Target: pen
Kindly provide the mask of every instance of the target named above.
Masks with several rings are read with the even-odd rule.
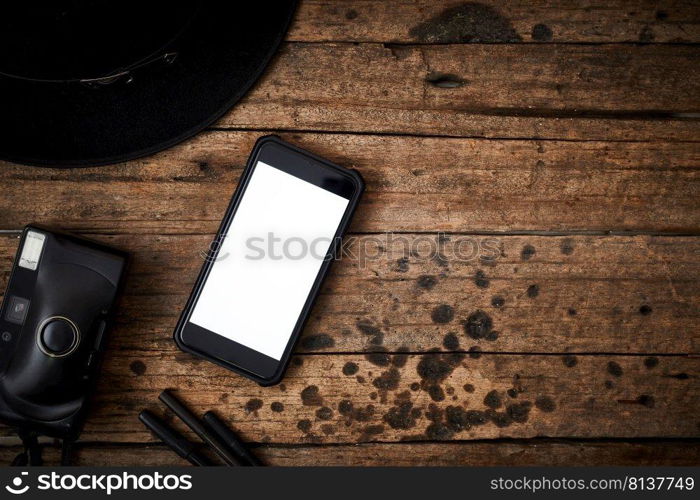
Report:
[[[231,429],[211,411],[207,411],[203,417],[204,421],[211,429],[228,447],[237,457],[242,464],[248,466],[263,466],[262,462],[249,451],[245,445]]]
[[[241,465],[240,461],[227,448],[219,439],[216,435],[212,434],[206,426],[186,407],[171,393],[167,389],[160,394],[159,399],[169,408],[206,443],[229,465]]]
[[[208,460],[195,449],[195,445],[189,441],[178,432],[170,427],[163,421],[148,410],[143,410],[139,415],[140,421],[169,447],[181,457],[187,460],[194,465],[199,466],[206,466],[211,465]]]

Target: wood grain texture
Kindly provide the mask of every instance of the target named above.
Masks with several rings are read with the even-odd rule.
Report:
[[[389,464],[396,466],[426,465],[435,466],[604,466],[608,465],[651,466],[693,466],[700,462],[700,446],[697,442],[663,441],[603,441],[597,442],[568,440],[564,441],[538,440],[507,442],[399,443],[371,443],[329,446],[301,445],[292,447],[269,445],[261,445],[254,448],[254,453],[268,465],[279,466],[382,466]],[[115,446],[93,443],[78,443],[73,454],[73,465],[106,466],[187,466],[186,462],[163,445],[123,445]],[[61,461],[58,447],[47,445],[42,449],[46,465],[56,465]],[[0,447],[0,463],[7,464],[22,450],[18,447]]]
[[[401,0],[377,1],[355,0],[313,0],[302,2],[287,38],[294,41],[325,41],[459,43],[515,43],[519,42],[594,43],[627,42],[660,43],[666,42],[683,43],[700,41],[700,16],[695,2],[617,0],[601,3],[590,1],[569,2],[562,0],[532,2],[528,0],[468,2],[461,0],[436,1],[426,0],[411,1]]]
[[[410,231],[509,232],[524,230],[557,231],[639,231],[697,233],[700,227],[698,148],[695,143],[584,142],[521,140],[492,140],[294,133],[281,136],[345,166],[356,168],[366,179],[367,189],[351,227],[356,232]],[[251,148],[261,132],[207,132],[168,151],[126,164],[73,170],[43,169],[4,164],[1,184],[3,195],[0,229],[16,229],[30,221],[59,224],[68,229],[134,232],[215,233]]]
[[[695,46],[525,45],[491,45],[393,46],[378,44],[316,44],[297,43],[285,45],[275,63],[247,97],[218,123],[218,127],[310,130],[520,138],[527,137],[570,139],[613,139],[617,140],[676,139],[696,140],[698,135],[698,68],[691,61],[697,59],[700,48]]]
[[[154,439],[136,418],[142,408],[164,413],[156,398],[162,389],[171,387],[199,413],[212,409],[233,422],[233,426],[249,441],[283,443],[341,443],[413,440],[441,441],[502,438],[561,437],[606,437],[625,438],[698,436],[697,403],[700,397],[700,358],[676,356],[658,358],[657,365],[649,369],[643,356],[608,356],[578,355],[574,366],[558,356],[485,354],[478,357],[455,353],[396,354],[378,359],[360,354],[295,356],[282,386],[264,388],[227,371],[170,349],[156,351],[113,346],[107,356],[91,414],[82,437],[85,441],[146,442]],[[180,421],[173,424],[185,431]]]
[[[401,234],[352,237],[344,258],[334,264],[297,350],[303,352],[423,351],[449,344],[449,351],[476,347],[489,352],[555,353],[598,352],[651,354],[700,353],[700,242],[698,238],[577,236],[571,237],[432,235]],[[132,262],[114,334],[114,348],[160,352],[173,352],[171,336],[213,235],[91,235],[98,240],[130,251]],[[4,290],[17,244],[16,237],[0,237],[1,286]],[[490,323],[490,328],[476,329],[477,318]]]
[[[32,221],[73,230],[130,251],[134,257],[96,395],[78,451],[78,463],[104,465],[181,465],[179,459],[156,441],[136,419],[143,407],[163,414],[156,395],[171,386],[199,413],[212,408],[227,419],[268,463],[279,465],[696,465],[700,460],[698,405],[700,398],[700,263],[699,100],[700,13],[694,1],[513,2],[309,0],[302,3],[281,52],[253,91],[210,131],[158,155],[115,166],[64,171],[0,164],[0,289],[6,285],[21,226]],[[334,265],[282,385],[266,389],[175,349],[172,330],[255,140],[269,131],[363,174],[369,188],[355,219],[347,257]],[[0,429],[0,459],[7,463],[19,450],[8,428]],[[465,242],[468,257],[456,258],[454,249]],[[49,462],[57,460],[57,449],[48,447]]]

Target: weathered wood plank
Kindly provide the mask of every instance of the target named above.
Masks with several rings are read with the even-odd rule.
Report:
[[[287,38],[296,41],[325,41],[457,43],[462,42],[480,43],[547,42],[565,43],[654,42],[700,42],[700,16],[695,2],[618,0],[601,3],[591,1],[575,2],[556,0],[532,2],[527,0],[470,2],[459,0],[377,1],[355,0],[308,0],[301,3],[295,20]]]
[[[700,353],[700,238],[666,237],[563,237],[503,236],[495,237],[416,235],[403,234],[354,236],[345,257],[333,265],[299,347],[299,351],[354,352],[383,350],[416,352],[448,345],[450,350],[477,348],[492,352],[539,352]],[[171,333],[202,263],[201,254],[205,252],[213,236],[97,235],[98,239],[130,251],[133,259],[113,338],[118,349],[173,352]],[[4,288],[18,241],[14,237],[0,238],[0,287]],[[476,328],[477,319],[490,323],[490,330]]]
[[[575,231],[585,230],[697,232],[700,227],[698,151],[696,143],[650,143],[495,140],[293,133],[283,137],[341,164],[359,169],[369,186],[353,223],[354,231],[456,231],[463,232],[533,230]],[[124,165],[72,170],[43,169],[3,164],[0,229],[16,229],[30,221],[60,224],[66,228],[104,231],[214,233],[230,198],[247,157],[260,132],[209,132],[163,153]]]
[[[694,46],[488,45],[390,46],[378,44],[292,44],[284,47],[275,63],[252,92],[217,124],[221,127],[373,132],[461,136],[567,138],[601,138],[627,140],[640,140],[651,137],[697,139],[698,121],[682,121],[683,113],[699,111],[697,65],[693,64],[700,49]],[[639,119],[645,117],[663,119],[656,122],[646,122]],[[566,119],[581,116],[583,121]]]
[[[367,360],[361,355],[316,355],[296,356],[281,386],[265,388],[208,363],[178,353],[112,348],[105,363],[92,412],[83,435],[85,441],[143,442],[153,440],[136,417],[144,407],[163,412],[156,398],[161,389],[172,387],[200,413],[211,408],[232,421],[247,441],[285,443],[335,443],[413,440],[463,440],[506,437],[527,438],[538,436],[561,437],[697,437],[698,431],[696,412],[699,395],[700,358],[661,357],[655,366],[638,356],[606,356],[578,355],[573,363],[558,356],[482,355],[478,358],[453,354],[391,355],[388,367],[382,359]]]
[[[602,466],[611,465],[624,466],[692,466],[700,464],[700,446],[697,442],[665,441],[604,441],[600,442],[535,440],[510,442],[400,443],[369,443],[352,445],[283,447],[265,444],[255,448],[253,452],[270,466],[384,466],[388,465],[401,466],[429,465],[434,466]],[[73,465],[108,466],[185,466],[189,464],[163,445],[127,445],[113,446],[92,444],[77,444],[73,457]],[[61,461],[58,447],[46,446],[43,452],[46,465],[56,465]],[[21,447],[0,447],[0,463],[7,464],[21,451]]]

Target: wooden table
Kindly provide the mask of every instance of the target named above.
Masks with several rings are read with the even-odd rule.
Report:
[[[254,90],[213,128],[168,151],[133,162],[101,168],[58,170],[3,164],[0,169],[0,280],[4,289],[22,225],[34,221],[78,232],[129,250],[135,257],[91,414],[77,450],[78,464],[180,464],[184,462],[154,440],[135,417],[143,407],[162,412],[155,399],[163,388],[174,388],[199,412],[212,408],[227,418],[270,464],[436,465],[509,464],[697,464],[700,460],[700,174],[700,64],[700,7],[697,1],[530,2],[521,0],[480,3],[413,1],[303,1],[281,52]],[[369,258],[349,257],[335,264],[283,383],[267,389],[178,351],[170,337],[199,267],[256,138],[271,132],[362,173],[369,187],[352,226],[353,246]],[[1,459],[8,462],[18,445],[5,429]],[[456,257],[455,247],[477,249]],[[49,442],[47,457],[55,462],[57,454]]]

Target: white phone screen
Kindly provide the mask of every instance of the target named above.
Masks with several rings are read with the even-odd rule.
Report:
[[[349,200],[258,160],[250,178],[245,192],[222,241],[218,255],[191,315],[190,322],[275,359],[280,360],[348,205]]]

